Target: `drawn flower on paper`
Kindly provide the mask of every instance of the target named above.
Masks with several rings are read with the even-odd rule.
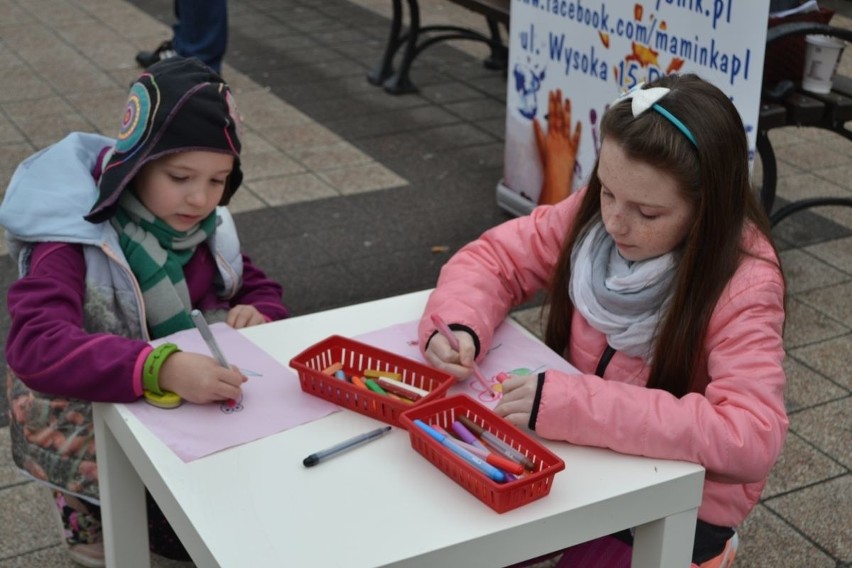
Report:
[[[470,382],[470,387],[476,394],[476,398],[484,402],[493,402],[502,398],[502,383],[501,379],[504,380],[506,375],[516,375],[520,376],[533,375],[540,371],[544,367],[542,366],[532,370],[528,368],[518,368],[511,370],[498,373],[491,377],[486,377],[491,388],[491,392],[486,391],[484,387],[479,382],[474,380]]]
[[[244,408],[243,404],[244,396],[241,395],[239,399],[235,401],[231,400],[220,403],[220,409],[223,413],[227,414],[231,414],[241,412]]]
[[[239,400],[235,401],[231,400],[220,403],[220,410],[226,414],[232,414],[240,412],[244,409],[243,400],[244,402],[244,394],[241,395]],[[240,368],[240,372],[247,377],[262,377],[263,375],[250,369]]]

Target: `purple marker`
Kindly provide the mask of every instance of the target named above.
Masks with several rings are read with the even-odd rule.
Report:
[[[473,433],[469,430],[460,422],[456,419],[451,426],[452,430],[464,441],[479,448],[487,451],[487,449],[482,442],[479,441]]]

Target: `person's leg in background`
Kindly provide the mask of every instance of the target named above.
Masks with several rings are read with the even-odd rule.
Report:
[[[226,50],[228,33],[227,4],[226,0],[175,0],[174,7],[176,22],[173,26],[173,38],[164,42],[152,51],[140,51],[135,58],[140,67],[146,68],[159,61],[178,55],[185,57],[197,57],[215,71],[221,74],[221,64]]]
[[[176,0],[174,5],[177,21],[173,27],[174,32],[173,46],[178,55],[185,57],[197,57],[215,71],[221,74],[221,65],[227,46],[228,23],[227,16],[227,0]]]

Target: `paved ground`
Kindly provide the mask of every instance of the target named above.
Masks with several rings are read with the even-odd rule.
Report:
[[[231,0],[231,41],[223,74],[235,88],[246,123],[244,162],[246,182],[232,203],[246,251],[285,286],[287,300],[295,315],[431,287],[441,266],[455,249],[508,217],[495,206],[495,186],[502,173],[505,79],[480,65],[482,50],[469,44],[431,47],[417,63],[413,75],[421,93],[394,98],[369,85],[363,76],[377,62],[388,27],[388,0]],[[738,567],[852,567],[852,430],[850,426],[852,315],[852,208],[824,208],[791,217],[776,228],[790,289],[787,337],[791,432],[783,455],[773,472],[760,505],[744,525]],[[139,71],[132,65],[134,53],[170,37],[171,3],[167,0],[0,0],[0,188],[22,158],[75,129],[115,134],[127,86]],[[0,568],[68,566],[39,489],[11,468],[4,399],[0,409]],[[780,168],[779,195],[786,200],[807,195],[852,195],[852,155],[849,144],[823,131],[789,128],[772,132]],[[424,3],[426,20],[480,23],[476,16],[437,0]],[[4,293],[16,270],[12,260],[0,258],[0,292]],[[849,0],[828,3],[850,16]],[[842,61],[842,72],[852,75],[849,52]],[[9,314],[1,310],[0,329],[5,336]],[[850,27],[852,20],[839,14],[833,23]],[[532,322],[532,310],[522,310],[516,317]]]

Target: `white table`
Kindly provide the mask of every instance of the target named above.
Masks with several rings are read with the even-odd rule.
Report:
[[[147,486],[199,567],[373,567],[378,566],[496,568],[631,527],[636,527],[633,567],[688,567],[704,474],[703,468],[694,464],[621,455],[607,450],[571,446],[567,443],[544,442],[566,462],[566,469],[556,475],[550,496],[499,515],[439,471],[411,448],[407,432],[397,429],[380,439],[309,469],[302,466],[303,457],[379,425],[375,420],[344,410],[317,421],[185,464],[121,404],[96,403],[94,409],[104,529],[108,567],[149,567],[143,487]],[[245,335],[284,364],[303,349],[332,334],[353,336],[419,317],[429,293],[425,291],[291,319],[245,330]]]

